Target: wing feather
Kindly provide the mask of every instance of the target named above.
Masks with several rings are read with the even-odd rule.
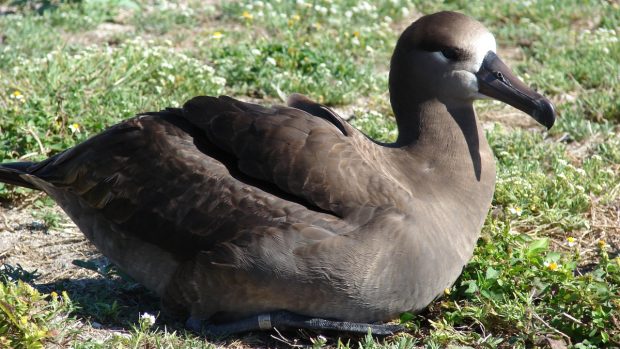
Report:
[[[368,141],[365,135],[351,127],[330,110],[308,100],[299,98],[291,103],[303,109],[279,106],[270,108],[238,101],[228,97],[197,97],[184,104],[185,118],[204,131],[207,138],[222,150],[237,159],[239,170],[248,176],[275,184],[280,189],[311,205],[343,217],[349,212],[366,205],[375,206],[394,205],[390,198],[403,192],[400,185],[392,181],[388,173],[393,169],[381,167],[385,148]],[[373,186],[376,182],[382,185],[380,189],[388,191],[389,195],[373,195]],[[318,113],[313,116],[308,111]]]
[[[282,198],[285,194],[268,187],[247,179],[241,174],[235,172],[235,160],[218,153],[217,148],[204,140],[204,133],[184,120],[180,109],[138,117],[111,128],[87,141],[36,166],[30,175],[46,183],[44,188],[73,216],[82,214],[84,207],[94,210],[98,220],[109,223],[114,229],[188,258],[198,252],[212,249],[219,244],[237,241],[248,228],[302,223],[335,230],[344,229],[347,225],[331,215],[315,211],[296,202]]]

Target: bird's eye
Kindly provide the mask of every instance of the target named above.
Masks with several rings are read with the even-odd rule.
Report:
[[[452,48],[445,48],[440,51],[442,55],[446,58],[450,60],[457,60],[458,58],[458,54],[456,50]]]

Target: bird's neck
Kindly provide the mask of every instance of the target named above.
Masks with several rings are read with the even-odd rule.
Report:
[[[451,167],[455,170],[465,170],[469,167],[469,172],[473,173],[480,180],[482,161],[492,161],[491,151],[485,137],[484,132],[477,119],[475,112],[471,103],[456,101],[446,102],[435,99],[418,100],[411,99],[394,105],[394,110],[398,124],[399,134],[394,146],[411,153],[431,157],[435,165]]]
[[[407,178],[407,186],[422,195],[421,191],[429,190],[428,195],[449,197],[449,200],[469,200],[478,201],[485,211],[491,199],[495,180],[495,164],[492,152],[487,142],[484,131],[478,121],[471,101],[439,99],[429,96],[432,92],[419,87],[400,84],[390,88],[390,95],[399,130],[398,140],[393,144],[394,152],[400,152],[399,159],[407,158],[407,161],[397,161],[404,178]]]
[[[466,246],[474,243],[482,226],[492,199],[495,180],[495,162],[483,130],[478,121],[471,102],[441,101],[436,98],[424,98],[424,91],[409,91],[411,96],[401,96],[390,94],[399,129],[399,136],[391,152],[399,160],[393,162],[400,170],[403,185],[421,202],[413,201],[408,210],[417,213],[417,217],[430,217],[429,226],[439,222],[444,222],[431,230],[447,230],[444,236],[450,238],[444,243],[456,246]]]

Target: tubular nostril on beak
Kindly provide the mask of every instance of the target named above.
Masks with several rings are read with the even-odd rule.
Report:
[[[501,81],[502,82],[508,85],[508,86],[512,86],[509,80],[499,71],[493,71],[492,73],[494,77]]]

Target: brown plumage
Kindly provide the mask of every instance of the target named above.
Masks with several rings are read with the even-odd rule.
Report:
[[[404,311],[420,311],[455,281],[472,252],[493,195],[495,174],[494,159],[471,104],[484,93],[522,109],[550,128],[555,114],[550,103],[518,81],[494,54],[495,42],[483,25],[459,13],[441,12],[415,21],[400,37],[391,63],[390,94],[400,132],[396,144],[375,143],[329,109],[297,94],[289,98],[289,106],[264,107],[225,97],[195,97],[181,108],[143,114],[114,126],[81,144],[39,163],[4,164],[0,169],[0,181],[43,190],[60,205],[101,252],[138,281],[161,296],[166,309],[201,319],[227,321],[283,309],[304,316],[361,322],[387,321]]]

